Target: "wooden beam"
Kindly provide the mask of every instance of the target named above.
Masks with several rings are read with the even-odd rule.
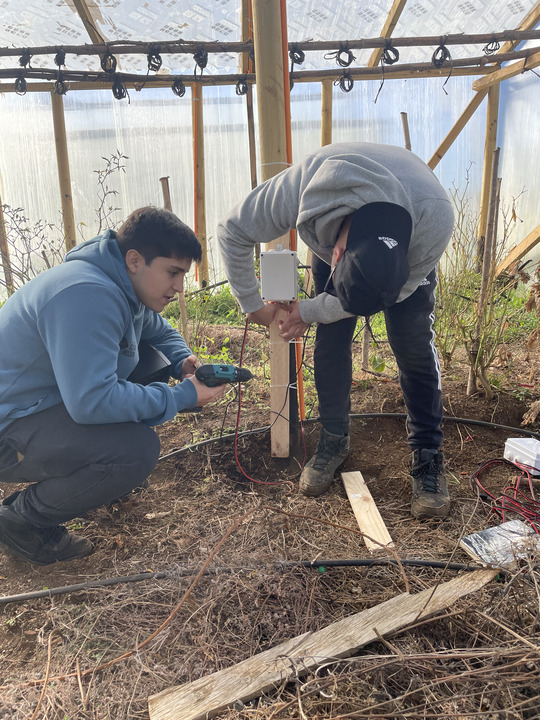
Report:
[[[362,533],[365,533],[364,541],[367,547],[371,552],[394,546],[392,539],[360,471],[346,472],[341,473],[345,489],[359,527]]]
[[[484,152],[483,174],[481,192],[479,221],[477,234],[478,240],[478,251],[479,259],[483,258],[483,250],[487,229],[492,182],[494,154],[497,138],[500,88],[499,84],[489,87],[486,120],[486,128]]]
[[[64,114],[63,97],[52,92],[51,101],[55,142],[60,192],[64,235],[66,252],[76,245],[76,237],[71,184],[69,162]]]
[[[427,164],[433,170],[444,156],[480,105],[487,94],[487,89],[479,92],[475,95],[453,127],[439,146]]]
[[[408,0],[394,0],[384,25],[381,32],[381,37],[387,39],[391,37],[394,30]],[[368,67],[374,67],[379,64],[382,54],[384,48],[377,48],[372,54],[367,64]]]
[[[194,190],[194,230],[202,246],[202,258],[198,268],[199,288],[205,288],[209,283],[209,277],[207,243],[206,212],[205,161],[204,144],[203,103],[203,88],[197,83],[192,84],[192,112],[193,146]]]
[[[516,263],[520,260],[531,250],[540,243],[540,223],[536,228],[527,235],[518,245],[513,248],[499,264],[496,269],[496,276],[508,270]]]
[[[284,77],[284,64],[280,4],[274,0],[253,0],[253,21],[259,126],[261,180],[265,181],[288,167]],[[271,454],[275,457],[288,457],[290,444],[289,431],[289,343],[283,341],[279,334],[278,320],[282,319],[281,313],[270,326],[271,410]],[[288,234],[268,244],[268,249],[275,249],[279,243],[285,248],[289,247],[290,238]]]
[[[537,24],[540,20],[540,2],[538,2],[525,17],[516,29],[519,31],[524,31],[534,29]],[[499,52],[504,53],[514,49],[522,40],[511,40],[504,43],[501,47]]]
[[[246,702],[285,683],[289,679],[301,677],[309,671],[337,658],[350,657],[364,646],[389,634],[455,605],[464,596],[480,589],[500,572],[496,569],[475,571],[426,589],[414,595],[403,593],[383,603],[331,624],[319,631],[305,633],[230,667],[184,685],[170,688],[149,698],[149,720],[207,720],[224,711],[236,701]]]
[[[86,31],[94,44],[101,44],[105,42],[105,38],[97,30],[95,18],[93,17],[86,0],[72,0],[67,2],[68,6],[72,3],[82,21]]]
[[[31,55],[54,55],[62,48],[67,54],[80,55],[102,55],[107,52],[115,54],[148,54],[149,41],[137,41],[117,40],[93,44],[77,45],[54,45],[29,47],[0,47],[0,57],[19,57],[23,51],[29,50]],[[467,45],[509,40],[517,42],[540,39],[540,30],[533,29],[525,31],[509,30],[495,33],[473,34],[459,33],[444,35],[445,46],[456,45]],[[288,50],[297,49],[309,52],[332,51],[345,44],[351,49],[370,49],[377,48],[384,49],[387,43],[387,37],[359,38],[325,41],[295,41],[288,44]],[[211,41],[203,43],[205,50],[210,53],[241,53],[253,50],[254,45],[250,41],[232,42]],[[201,49],[201,41],[159,41],[161,54],[192,54]],[[431,46],[436,47],[440,46],[441,35],[425,36],[396,37],[392,39],[392,47],[422,47]],[[492,58],[488,61],[493,62]]]
[[[498,84],[502,81],[523,73],[540,65],[540,52],[533,53],[529,50],[529,55],[523,59],[517,61],[488,75],[473,82],[472,86],[473,90],[479,91],[492,86]]]

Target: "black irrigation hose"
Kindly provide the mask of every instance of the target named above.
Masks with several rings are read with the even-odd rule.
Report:
[[[76,592],[84,590],[152,579],[174,578],[194,575],[197,571],[183,568],[172,571],[146,572],[140,574],[103,579],[9,596],[0,597],[0,605]],[[294,569],[298,567],[311,568],[376,566],[387,565],[399,565],[398,561],[394,558],[379,558],[374,559],[319,560],[315,561],[284,562],[278,563],[274,566],[276,570]],[[406,559],[399,561],[403,565],[407,565],[452,570],[464,570],[471,571],[483,568],[479,565],[464,564],[425,560]],[[208,569],[205,574],[247,570],[254,571],[256,567],[220,567]]]
[[[520,428],[484,421],[448,416],[443,416],[443,423],[449,421],[464,424],[475,425],[500,429],[507,430],[518,434],[540,439],[540,433],[535,432]],[[203,446],[224,440],[230,440],[235,438],[236,432],[231,434],[223,435],[206,439],[197,443],[175,450],[159,458],[158,462],[189,450],[193,450]],[[383,418],[406,419],[408,416],[404,413],[361,413],[349,415],[351,419],[372,419]],[[265,426],[255,429],[243,431],[238,433],[239,438],[245,436],[265,432],[269,430],[271,426]],[[320,418],[310,418],[303,421],[304,424],[319,422]]]

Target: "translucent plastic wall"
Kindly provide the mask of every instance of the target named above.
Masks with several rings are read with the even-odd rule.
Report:
[[[125,156],[125,172],[112,174],[107,187],[118,192],[108,203],[120,208],[114,219],[117,223],[132,210],[146,204],[163,205],[160,177],[169,176],[173,210],[193,227],[194,211],[192,122],[189,89],[184,98],[177,98],[170,89],[154,90],[145,88],[140,92],[130,91],[130,102],[114,100],[110,91],[70,92],[64,98],[65,115],[75,215],[80,239],[92,237],[97,229],[98,186],[96,171],[105,167],[104,159],[118,152]],[[427,162],[473,97],[472,76],[434,79],[396,80],[356,82],[350,94],[333,88],[333,142],[363,140],[404,146],[401,112],[407,113],[412,150]],[[42,219],[58,225],[60,204],[49,95],[29,93],[22,98],[12,94],[0,95],[0,189],[3,203],[24,209],[30,220]],[[210,238],[210,263],[218,276],[221,268],[212,240],[218,220],[251,189],[245,97],[237,96],[234,87],[205,87],[203,93],[207,233]],[[534,159],[539,138],[537,77],[530,73],[507,82],[502,88],[499,131],[503,199],[521,195],[518,206],[523,231],[517,241],[538,224],[537,192],[540,170]],[[478,208],[485,138],[485,101],[434,171],[447,189],[464,188],[468,180],[472,208]],[[291,94],[294,161],[320,147],[321,84],[296,83]]]

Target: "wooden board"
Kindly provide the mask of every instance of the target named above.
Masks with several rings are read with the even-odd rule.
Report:
[[[536,228],[527,235],[518,245],[514,247],[498,265],[496,271],[497,276],[503,272],[511,268],[511,266],[520,260],[540,242],[540,223]]]
[[[360,530],[368,536],[363,539],[369,551],[379,550],[382,548],[394,545],[390,535],[360,471],[342,473],[342,477],[345,488]]]
[[[414,595],[404,593],[376,606],[332,624],[316,632],[307,632],[228,668],[186,684],[168,689],[149,698],[149,720],[203,720],[213,717],[238,700],[246,702],[279,685],[292,676],[300,676],[332,659],[349,657],[362,647],[380,637],[405,627],[455,604],[462,597],[481,588],[497,575],[498,571],[490,569],[471,572]]]

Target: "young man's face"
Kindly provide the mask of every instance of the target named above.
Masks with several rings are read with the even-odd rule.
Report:
[[[157,312],[161,312],[177,293],[183,291],[185,274],[189,272],[192,262],[189,258],[168,258],[160,256],[156,257],[151,263],[147,265],[143,256],[135,250],[131,249],[126,253],[126,265],[137,299],[148,308]]]

